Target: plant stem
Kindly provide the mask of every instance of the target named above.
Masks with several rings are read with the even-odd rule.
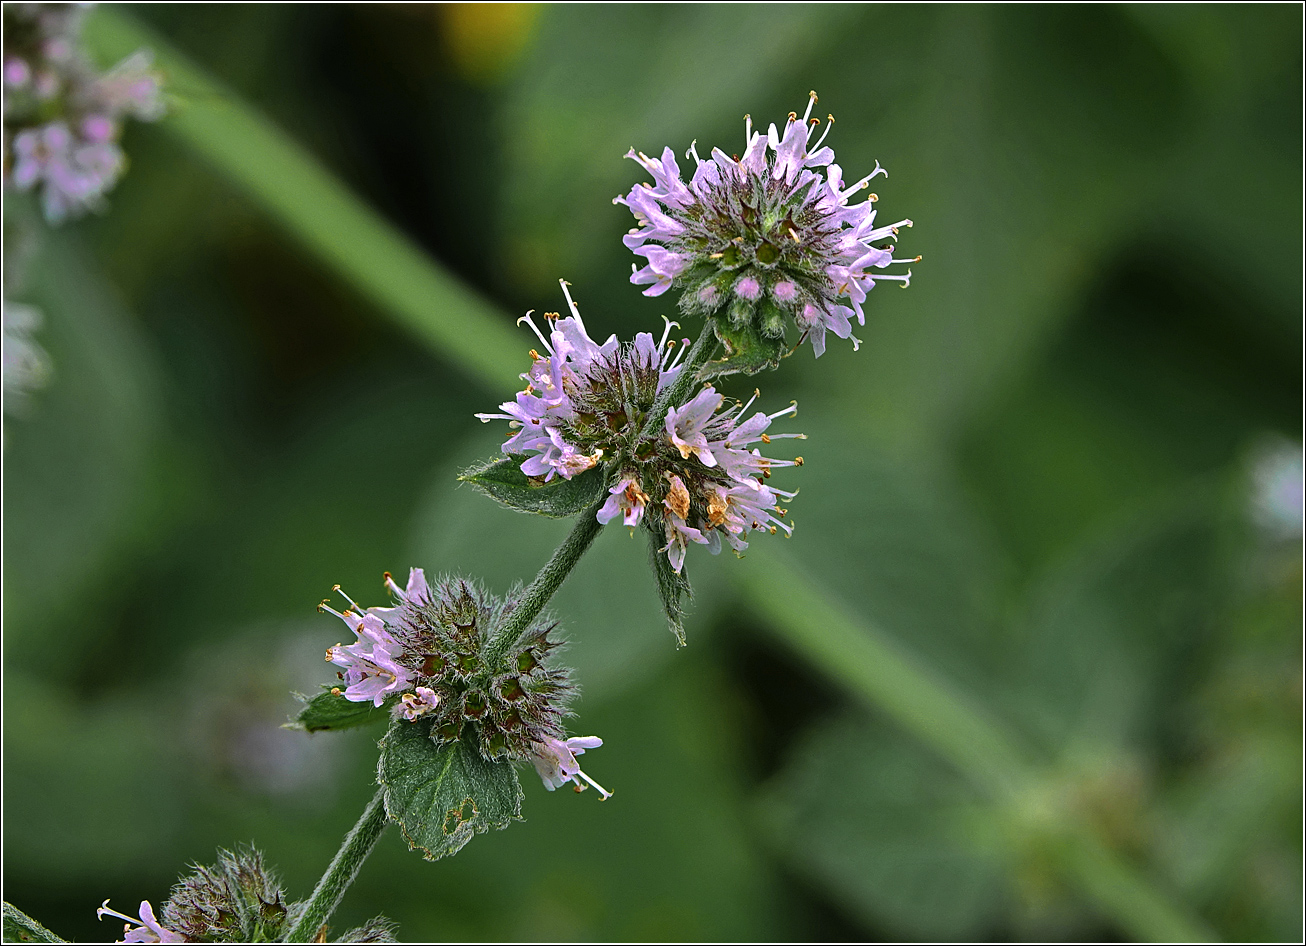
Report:
[[[711,320],[706,320],[700,335],[684,358],[680,371],[675,380],[658,393],[647,417],[644,428],[641,432],[641,439],[655,436],[665,417],[669,405],[682,403],[696,382],[698,370],[716,351],[717,341]]]
[[[383,802],[383,789],[378,789],[357,823],[345,838],[340,849],[317,884],[300,917],[286,938],[290,942],[313,942],[329,919],[376,843],[387,822],[387,817]]]
[[[537,616],[565,580],[603,528],[596,517],[605,500],[600,500],[580,514],[571,531],[525,590],[518,604],[510,613],[491,644],[489,658],[491,665],[495,664]]]

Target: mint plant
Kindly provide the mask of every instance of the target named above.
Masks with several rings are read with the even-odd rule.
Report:
[[[432,581],[414,567],[403,587],[385,573],[388,605],[361,605],[336,585],[343,607],[322,600],[318,610],[342,620],[354,638],[325,650],[337,674],[304,702],[289,726],[312,734],[384,722],[376,771],[377,791],[308,899],[291,903],[256,849],[219,853],[218,863],[183,878],[157,914],[147,900],[134,917],[102,906],[99,914],[126,921],[124,942],[327,941],[331,916],[389,822],[397,824],[409,847],[430,861],[455,854],[477,835],[522,819],[520,772],[532,767],[550,792],[565,785],[613,797],[577,759],[603,740],[567,732],[578,684],[559,658],[563,629],[547,605],[605,525],[615,522],[646,534],[652,576],[676,643],[685,644],[685,602],[693,595],[685,564],[689,545],[743,553],[755,533],[792,534],[787,507],[798,491],[770,483],[776,471],[803,466],[803,458],[764,456],[802,433],[771,432],[773,422],[797,414],[796,402],[770,413],[720,393],[720,379],[774,369],[806,339],[820,357],[827,331],[850,338],[852,316],[864,323],[863,303],[878,280],[908,284],[910,276],[871,272],[908,261],[893,258],[893,239],[910,221],[875,227],[874,194],[860,204],[849,203],[882,169],[847,187],[824,134],[812,143],[814,92],[804,113],[763,135],[747,123],[744,156],[700,158],[687,186],[669,148],[658,161],[633,153],[657,184],[636,184],[624,200],[641,224],[624,242],[648,262],[630,278],[652,296],[676,289],[683,317],[702,321],[696,340],[672,338],[677,323],[667,320],[659,339],[644,331],[629,342],[593,340],[565,281],[561,283],[569,314],[523,319],[544,350],[532,351],[523,391],[479,419],[509,423],[501,453],[466,470],[460,478],[503,506],[532,515],[575,519],[571,531],[531,581],[497,594],[472,577],[442,576]],[[338,941],[373,942],[393,939],[393,925],[379,917]],[[40,925],[7,907],[6,927],[41,937]]]

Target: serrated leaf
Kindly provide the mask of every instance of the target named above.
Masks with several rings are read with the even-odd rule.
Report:
[[[24,942],[63,943],[67,941],[53,933],[36,921],[8,903],[3,902],[3,939],[4,943]]]
[[[568,479],[558,477],[546,484],[526,476],[519,468],[523,458],[510,456],[487,460],[468,469],[459,476],[459,480],[467,483],[506,506],[524,512],[537,514],[553,518],[564,518],[580,513],[592,505],[602,496],[604,489],[604,475],[600,466]]]
[[[380,721],[389,717],[387,706],[377,707],[371,702],[354,702],[329,690],[310,698],[300,694],[295,695],[306,703],[296,716],[284,727],[312,732],[347,729]]]
[[[476,834],[503,827],[520,818],[522,791],[511,762],[486,762],[468,738],[440,747],[430,741],[430,721],[396,721],[380,742],[378,781],[383,786],[386,812],[399,826],[410,846],[431,861],[457,852]]]
[[[650,563],[654,572],[656,585],[670,629],[675,636],[679,646],[685,646],[686,640],[683,623],[684,611],[682,604],[682,598],[692,599],[693,594],[691,586],[683,570],[678,573],[673,569],[667,556],[659,533],[650,528],[645,530],[648,536]]]
[[[756,318],[741,326],[731,325],[725,318],[715,318],[713,323],[716,336],[725,348],[726,354],[724,358],[708,362],[700,371],[699,375],[703,380],[740,373],[751,375],[766,369],[775,369],[786,355],[786,345],[783,337],[769,338],[759,332],[756,325]]]

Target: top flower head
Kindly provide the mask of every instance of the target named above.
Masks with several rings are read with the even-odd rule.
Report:
[[[863,302],[878,280],[909,284],[910,274],[872,272],[919,259],[893,259],[893,244],[901,227],[912,226],[910,219],[876,227],[875,194],[854,205],[849,200],[885,170],[880,167],[848,186],[831,148],[823,145],[834,117],[814,144],[811,139],[819,120],[810,118],[817,96],[813,92],[802,118],[791,112],[782,132],[773,123],[766,134],[754,130],[747,116],[744,156],[734,158],[714,147],[709,160],[700,159],[694,143],[686,154],[697,165],[687,186],[670,147],[657,159],[631,150],[626,156],[638,161],[654,177],[654,184],[641,183],[614,201],[627,205],[641,225],[622,238],[628,248],[648,262],[633,272],[630,282],[649,286],[644,295],[656,296],[675,286],[682,291],[681,309],[712,318],[729,355],[741,332],[771,340],[776,360],[785,331],[784,312],[789,314],[818,356],[824,352],[827,329],[842,338],[851,337],[851,316],[864,325]]]

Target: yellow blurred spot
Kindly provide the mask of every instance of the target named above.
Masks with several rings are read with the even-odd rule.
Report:
[[[520,59],[533,36],[541,5],[529,3],[450,3],[439,6],[445,44],[455,69],[462,77],[474,82],[490,84],[504,77]]]

